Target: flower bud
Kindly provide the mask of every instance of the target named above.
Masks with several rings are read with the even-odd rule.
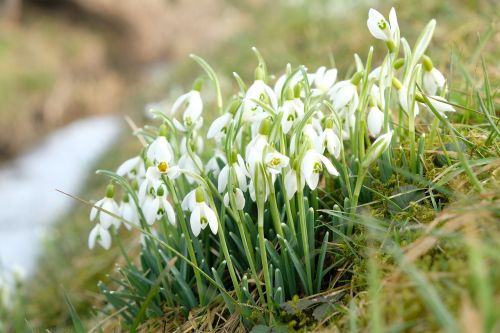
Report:
[[[393,64],[393,68],[397,70],[398,69],[399,69],[403,66],[405,62],[403,58],[400,58],[396,60]]]
[[[389,131],[389,132],[379,137],[367,151],[364,159],[362,163],[362,168],[366,169],[382,155],[386,151],[390,144],[392,139],[393,131]]]

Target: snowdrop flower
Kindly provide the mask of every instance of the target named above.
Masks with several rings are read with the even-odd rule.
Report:
[[[281,122],[281,126],[283,133],[287,134],[290,131],[294,124],[298,123],[302,119],[304,115],[304,104],[299,98],[295,98],[290,100],[286,100],[283,104],[280,111],[284,113],[283,114]]]
[[[285,191],[287,195],[288,199],[290,199],[294,196],[298,189],[297,178],[297,174],[295,170],[294,169],[290,169],[285,175],[284,179]],[[305,179],[301,177],[301,189],[303,189],[305,185]]]
[[[115,217],[110,215],[109,213],[120,216],[119,207],[113,198],[114,194],[114,187],[111,183],[107,188],[106,195],[104,198],[96,202],[92,208],[90,214],[90,220],[93,221],[99,216],[99,221],[103,228],[107,229],[113,225],[118,228],[120,224],[120,220]]]
[[[374,162],[386,151],[390,144],[393,136],[393,131],[390,131],[378,137],[366,152],[365,158],[362,163],[362,167],[367,168]]]
[[[337,69],[333,68],[327,70],[325,66],[321,66],[314,75],[314,79],[313,83],[315,88],[312,90],[313,95],[320,95],[325,93],[329,91],[334,85],[337,78]]]
[[[368,131],[370,136],[375,138],[378,137],[381,132],[383,126],[384,120],[384,113],[376,106],[371,106],[368,112],[367,119],[367,125]]]
[[[337,159],[340,155],[341,143],[339,138],[336,134],[331,127],[327,127],[319,136],[316,142],[316,148],[318,152],[322,154],[326,148],[329,153]]]
[[[233,188],[234,196],[235,194],[235,199],[236,209],[238,210],[242,210],[245,206],[245,198],[243,192],[240,188]],[[227,208],[230,208],[230,203],[229,192],[227,192],[224,196],[223,198],[224,204]]]
[[[200,187],[195,191],[196,205],[194,209],[191,214],[190,221],[191,228],[194,236],[198,236],[202,230],[209,226],[213,234],[217,234],[218,228],[218,224],[217,217],[215,213],[205,202],[205,196],[204,192]]]
[[[210,158],[205,167],[205,170],[207,174],[211,172],[215,178],[218,178],[218,176],[221,170],[218,159],[219,160],[225,165],[227,164],[227,160],[225,156],[222,151],[216,149],[213,156]]]
[[[340,116],[346,116],[346,114],[353,114],[357,108],[359,104],[359,99],[356,85],[349,80],[345,80],[337,83],[333,86],[330,92],[330,96],[332,100],[334,110],[337,111]]]
[[[111,245],[111,235],[108,229],[104,227],[99,223],[97,223],[91,231],[89,235],[88,244],[89,249],[94,249],[96,242],[100,245],[106,250],[110,249]]]
[[[148,147],[146,156],[150,160],[155,164],[163,162],[170,163],[173,158],[173,150],[170,144],[167,140],[165,136],[161,133]],[[160,132],[161,132],[165,129],[161,127]]]
[[[148,194],[142,204],[142,208],[145,219],[148,224],[151,225],[156,221],[162,219],[166,215],[169,222],[173,225],[175,225],[176,221],[175,213],[173,208],[169,202],[166,197],[166,191],[164,186],[160,186],[157,191],[156,195]]]
[[[200,174],[200,170],[203,166],[203,164],[201,160],[197,155],[193,153],[192,155],[188,154],[185,154],[180,157],[178,164],[181,169],[182,169],[198,175]],[[195,178],[191,176],[187,175],[186,174],[186,178],[191,185],[195,182]]]
[[[433,64],[430,58],[424,55],[423,58],[423,69],[424,67],[423,76],[423,87],[425,92],[430,95],[437,95],[438,90],[443,90],[445,86],[446,80],[441,72],[433,66]]]
[[[152,166],[147,169],[145,178],[139,187],[138,194],[139,201],[141,202],[145,199],[148,194],[155,194],[158,189],[162,184],[160,168],[166,171],[168,167],[168,163],[164,162],[160,162],[157,166]]]
[[[331,175],[338,176],[339,174],[335,167],[333,165],[331,161],[321,154],[314,149],[309,149],[305,154],[302,160],[301,165],[301,174],[304,179],[311,190],[316,189],[319,181],[319,175],[323,170],[323,164],[327,170]]]
[[[445,118],[447,118],[445,112],[454,112],[456,111],[453,106],[448,103],[445,99],[439,96],[429,96],[429,99],[428,97],[430,103],[434,108],[437,111]]]
[[[229,174],[230,168],[233,168],[233,172],[236,177],[237,182],[236,186],[243,191],[247,191],[247,183],[245,163],[242,157],[238,154],[233,160],[232,164],[226,164],[221,171],[218,178],[218,192],[222,193],[226,190],[229,179]]]
[[[417,103],[415,103],[411,102],[413,101],[408,99],[408,88],[404,86],[401,86],[398,91],[399,101],[400,104],[403,110],[408,114],[409,114],[413,103],[413,112],[413,113],[415,117],[419,114],[419,108]]]
[[[125,176],[131,180],[136,179],[140,179],[144,177],[145,173],[145,168],[143,159],[139,155],[123,162],[118,168],[116,173],[120,176],[124,177]]]
[[[221,116],[214,120],[209,129],[207,134],[207,138],[209,139],[213,139],[217,142],[219,142],[226,136],[228,127],[232,119],[232,115],[229,113],[225,113],[225,114]]]
[[[123,199],[119,207],[119,214],[125,221],[129,222],[134,225],[138,226],[140,221],[139,218],[136,207],[132,203],[128,194],[123,198]],[[128,223],[124,223],[125,227],[129,230],[131,230],[132,226]]]
[[[288,166],[289,162],[289,158],[286,156],[282,154],[275,151],[274,151],[267,153],[264,158],[264,164],[266,167],[267,171],[271,173],[272,174],[279,174],[284,167]]]
[[[193,126],[201,126],[201,116],[203,109],[203,104],[200,93],[202,84],[202,80],[197,80],[194,85],[192,90],[185,94],[180,96],[174,103],[172,107],[171,113],[174,114],[182,109],[183,124],[177,123],[177,125],[181,125],[179,129],[185,131]]]
[[[386,41],[391,52],[393,51],[395,47],[394,43],[399,44],[399,28],[396,13],[394,8],[391,8],[389,15],[389,23],[381,13],[374,9],[370,9],[368,16],[367,25],[370,32],[374,37],[381,40]]]
[[[259,74],[259,67],[256,71],[256,79],[252,85],[249,88],[246,93],[243,101],[244,105],[244,120],[249,120],[254,116],[263,112],[267,114],[260,105],[255,102],[257,100],[265,104],[269,105],[272,109],[276,110],[278,105],[277,97],[272,88],[265,84],[263,80],[263,73]]]
[[[319,134],[318,133],[312,124],[309,123],[304,126],[302,133],[302,139],[304,140],[308,140],[312,143],[314,143],[318,141]],[[296,144],[296,134],[294,134],[291,139],[290,144],[290,154],[295,154]]]

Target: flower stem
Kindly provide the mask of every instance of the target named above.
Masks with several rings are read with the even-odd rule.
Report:
[[[270,313],[272,314],[273,309],[272,302],[272,289],[268,265],[266,249],[265,245],[264,230],[264,209],[263,205],[258,205],[258,225],[259,245],[264,278],[266,289],[267,301]],[[270,322],[272,319],[270,317]]]
[[[298,204],[299,208],[299,221],[301,237],[304,255],[304,259],[306,268],[307,280],[307,286],[304,286],[309,294],[312,290],[312,280],[311,261],[309,249],[306,220],[304,204],[303,189],[299,186],[297,193]],[[298,184],[301,184],[300,174],[297,177]]]
[[[348,220],[348,224],[347,235],[350,236],[352,235],[353,227],[353,221],[356,214],[356,211],[360,194],[364,179],[366,175],[368,170],[365,168],[360,168],[356,181],[355,187],[352,199],[350,204],[350,208]]]

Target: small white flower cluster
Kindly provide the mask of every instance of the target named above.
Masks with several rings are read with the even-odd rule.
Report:
[[[423,103],[423,97],[416,87],[421,86],[439,113],[455,110],[444,99],[446,80],[424,53],[432,35],[434,24],[429,25],[412,53],[406,41],[401,38],[395,10],[391,10],[388,21],[376,10],[370,9],[367,25],[373,36],[386,42],[389,52],[381,66],[367,72],[360,59],[356,58],[356,73],[349,79],[338,81],[338,69],[321,67],[311,74],[302,65],[293,71],[288,65],[286,73],[276,80],[274,86],[269,85],[265,65],[261,60],[256,70],[254,82],[246,89],[241,81],[241,93],[234,95],[225,111],[219,103],[220,114],[210,125],[206,136],[202,135],[204,106],[201,94],[201,81],[196,81],[192,90],[181,96],[174,102],[170,111],[156,112],[156,116],[164,121],[156,134],[143,130],[149,142],[143,153],[124,162],[115,173],[129,181],[135,192],[126,194],[119,206],[113,199],[113,190],[111,185],[105,198],[97,202],[91,213],[91,220],[100,219],[89,236],[89,247],[93,249],[96,240],[105,248],[109,248],[111,243],[110,227],[118,228],[122,219],[127,227],[149,225],[161,220],[175,225],[181,214],[190,213],[189,222],[193,235],[198,236],[208,225],[213,234],[217,234],[221,222],[218,216],[217,200],[233,212],[244,211],[249,201],[266,203],[278,179],[287,201],[293,199],[297,192],[303,192],[306,185],[312,192],[319,186],[322,175],[329,177],[339,176],[339,168],[349,151],[345,146],[360,142],[372,147],[359,157],[364,167],[373,162],[388,148],[393,137],[391,115],[393,106],[385,96],[392,86],[396,89],[400,106],[409,116],[418,114],[418,102]],[[213,140],[211,158],[204,164],[203,157],[205,139]],[[406,57],[397,60],[401,45]],[[372,143],[365,134],[376,140]]]

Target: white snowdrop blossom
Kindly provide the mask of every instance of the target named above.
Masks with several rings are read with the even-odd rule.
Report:
[[[165,136],[160,135],[148,146],[146,157],[154,163],[158,163],[165,162],[170,163],[173,158],[173,150],[170,144]]]
[[[328,92],[332,88],[336,81],[337,77],[337,69],[333,68],[328,70],[325,66],[320,66],[314,75],[314,79],[313,81],[314,87],[312,91],[314,95],[320,95]]]
[[[90,232],[88,240],[88,246],[90,250],[94,249],[96,242],[104,248],[104,249],[109,250],[111,246],[111,235],[108,229],[102,226],[101,223],[97,223]]]
[[[345,80],[337,83],[333,86],[330,92],[330,96],[332,100],[334,110],[338,112],[341,117],[345,117],[348,113],[353,115],[359,104],[359,98],[356,85],[355,85],[349,80]]]
[[[135,179],[137,180],[143,178],[145,175],[145,167],[143,159],[139,156],[137,156],[127,160],[121,164],[118,168],[116,172],[119,176],[126,177],[132,180]]]
[[[289,162],[289,158],[286,156],[282,154],[275,151],[266,154],[264,158],[264,164],[266,167],[267,171],[271,173],[272,174],[279,174],[284,167],[288,166]]]
[[[235,202],[237,211],[238,210],[242,210],[245,206],[245,199],[243,191],[239,188],[234,188]],[[229,193],[227,191],[223,198],[224,204],[228,209],[230,206],[230,202]]]
[[[114,225],[117,229],[120,225],[120,220],[117,218],[109,214],[110,213],[115,215],[120,216],[119,207],[115,200],[111,197],[106,196],[102,199],[96,202],[92,208],[90,214],[90,220],[93,221],[99,216],[99,221],[103,228],[108,228]]]
[[[176,128],[177,127],[181,130],[184,131],[194,126],[200,126],[200,122],[201,116],[203,109],[203,103],[201,97],[200,92],[196,90],[192,90],[185,94],[180,96],[174,103],[172,107],[171,113],[174,114],[182,109],[182,114],[183,124],[177,124]],[[178,125],[181,125],[180,129]]]
[[[221,194],[226,190],[229,180],[230,167],[232,169],[238,183],[232,185],[236,186],[245,192],[247,189],[247,173],[244,161],[242,157],[238,154],[235,161],[231,164],[226,164],[222,169],[219,174],[218,181],[218,190]]]
[[[190,221],[191,228],[193,233],[196,237],[200,234],[201,230],[204,230],[208,224],[213,234],[217,234],[218,228],[218,224],[217,217],[214,211],[206,204],[205,199],[205,195],[203,191],[199,188],[195,191],[196,204],[191,214]]]
[[[429,96],[429,99],[428,97],[430,103],[434,108],[437,111],[444,117],[447,118],[445,112],[454,112],[456,111],[454,107],[447,102],[443,97],[437,96]]]
[[[150,225],[166,216],[168,221],[173,225],[175,225],[176,221],[175,213],[173,208],[169,202],[166,197],[166,189],[162,186],[158,188],[157,193],[153,194],[149,193],[145,198],[141,205],[146,222]]]
[[[292,128],[292,127],[302,119],[304,115],[304,104],[300,99],[296,98],[291,100],[286,100],[281,107],[281,111],[283,114],[281,121],[281,125],[283,133],[287,134]]]
[[[232,115],[230,113],[226,113],[216,119],[215,119],[209,128],[207,136],[208,139],[213,139],[217,142],[219,142],[225,137],[227,133],[227,129],[232,119]]]
[[[323,154],[326,147],[328,152],[332,155],[337,159],[339,158],[340,154],[341,147],[341,143],[339,138],[332,128],[326,128],[320,135],[317,139],[316,144],[316,148],[319,153]]]
[[[367,119],[367,124],[368,132],[370,136],[375,138],[378,137],[382,130],[383,125],[384,121],[384,113],[376,106],[371,106],[368,112]]]
[[[446,80],[441,72],[435,68],[432,68],[430,71],[424,70],[423,75],[423,88],[426,93],[430,95],[437,95],[438,91],[444,89],[446,82]]]
[[[399,41],[399,27],[395,10],[394,8],[391,8],[389,15],[389,23],[381,13],[374,9],[370,9],[368,15],[367,25],[370,32],[375,38],[388,42],[391,41],[398,43]]]
[[[305,154],[302,160],[301,165],[301,174],[307,184],[312,191],[317,188],[320,176],[320,174],[323,170],[323,165],[325,166],[328,173],[334,176],[340,175],[330,160],[316,150],[314,149],[309,149]]]
[[[246,93],[243,101],[244,105],[244,113],[243,120],[252,120],[255,116],[260,117],[262,113],[267,114],[267,112],[257,103],[255,101],[260,101],[261,103],[269,105],[272,109],[276,110],[278,105],[278,101],[276,96],[272,88],[267,85],[261,80],[255,80],[253,84],[249,88]]]
[[[126,221],[130,223],[124,223],[125,227],[129,230],[133,229],[132,228],[132,225],[138,226],[140,225],[138,213],[136,208],[134,204],[132,203],[129,195],[128,194],[120,204],[119,209],[119,215]]]
[[[178,164],[181,169],[199,175],[200,173],[200,168],[203,168],[203,164],[201,160],[197,155],[193,153],[192,155],[188,154],[183,154],[179,160]],[[195,178],[186,174],[186,178],[190,184],[193,184],[196,180]]]

